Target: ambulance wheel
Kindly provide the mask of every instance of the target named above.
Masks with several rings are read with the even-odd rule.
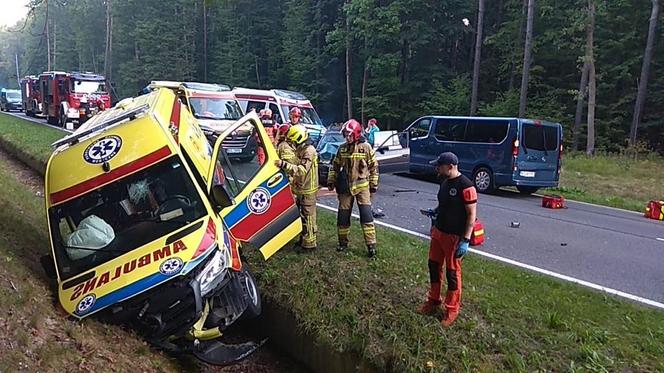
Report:
[[[538,191],[539,189],[538,187],[522,186],[516,186],[517,190],[522,194],[529,195],[534,193]]]
[[[473,181],[478,192],[483,193],[491,193],[494,189],[494,184],[493,175],[489,168],[481,167],[474,171],[472,182]]]
[[[253,319],[259,316],[262,310],[262,305],[260,293],[254,277],[249,270],[244,266],[240,274],[240,278],[241,284],[247,298],[247,307],[241,317],[244,320]]]

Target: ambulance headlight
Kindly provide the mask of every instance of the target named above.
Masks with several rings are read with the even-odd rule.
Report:
[[[227,257],[225,252],[220,250],[215,250],[215,253],[212,259],[208,262],[203,270],[196,278],[200,286],[201,295],[205,296],[219,285],[225,277],[227,272]]]

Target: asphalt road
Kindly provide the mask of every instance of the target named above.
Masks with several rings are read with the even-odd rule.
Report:
[[[17,112],[14,111],[10,112],[3,112],[3,113],[39,124],[61,130],[65,132],[72,132],[72,131],[64,129],[61,127],[51,125],[46,122],[46,118],[44,117],[31,117],[27,116],[24,112]]]
[[[525,196],[510,191],[501,191],[494,195],[479,195],[478,214],[485,227],[486,243],[477,249],[505,258],[659,302],[664,302],[664,223],[647,219],[638,213],[569,201],[567,209],[553,210],[541,207],[541,197]],[[428,219],[419,213],[421,208],[435,207],[438,184],[430,181],[394,175],[381,175],[381,184],[378,192],[374,197],[374,206],[383,210],[386,216],[377,220],[423,234],[428,235],[430,224]],[[336,196],[323,192],[318,202],[336,208]],[[512,220],[521,223],[519,228],[510,228]]]

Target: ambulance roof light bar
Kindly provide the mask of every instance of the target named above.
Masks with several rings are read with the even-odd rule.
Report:
[[[55,149],[63,145],[69,145],[76,144],[82,138],[96,132],[121,123],[126,120],[132,120],[144,114],[148,111],[149,107],[147,104],[144,104],[100,123],[93,127],[82,132],[71,135],[57,141],[52,144]]]

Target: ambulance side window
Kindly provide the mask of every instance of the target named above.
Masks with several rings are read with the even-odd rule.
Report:
[[[226,188],[232,196],[236,196],[243,190],[245,186],[258,172],[262,166],[267,161],[266,152],[261,137],[256,128],[252,122],[247,122],[234,131],[223,139],[222,145],[217,160],[217,165],[221,165],[221,169],[217,168],[214,173],[215,183],[221,182]]]
[[[269,108],[272,112],[273,113],[273,117],[272,119],[277,123],[283,123],[283,119],[280,114],[279,109],[277,105],[271,103],[270,105],[269,103]]]

